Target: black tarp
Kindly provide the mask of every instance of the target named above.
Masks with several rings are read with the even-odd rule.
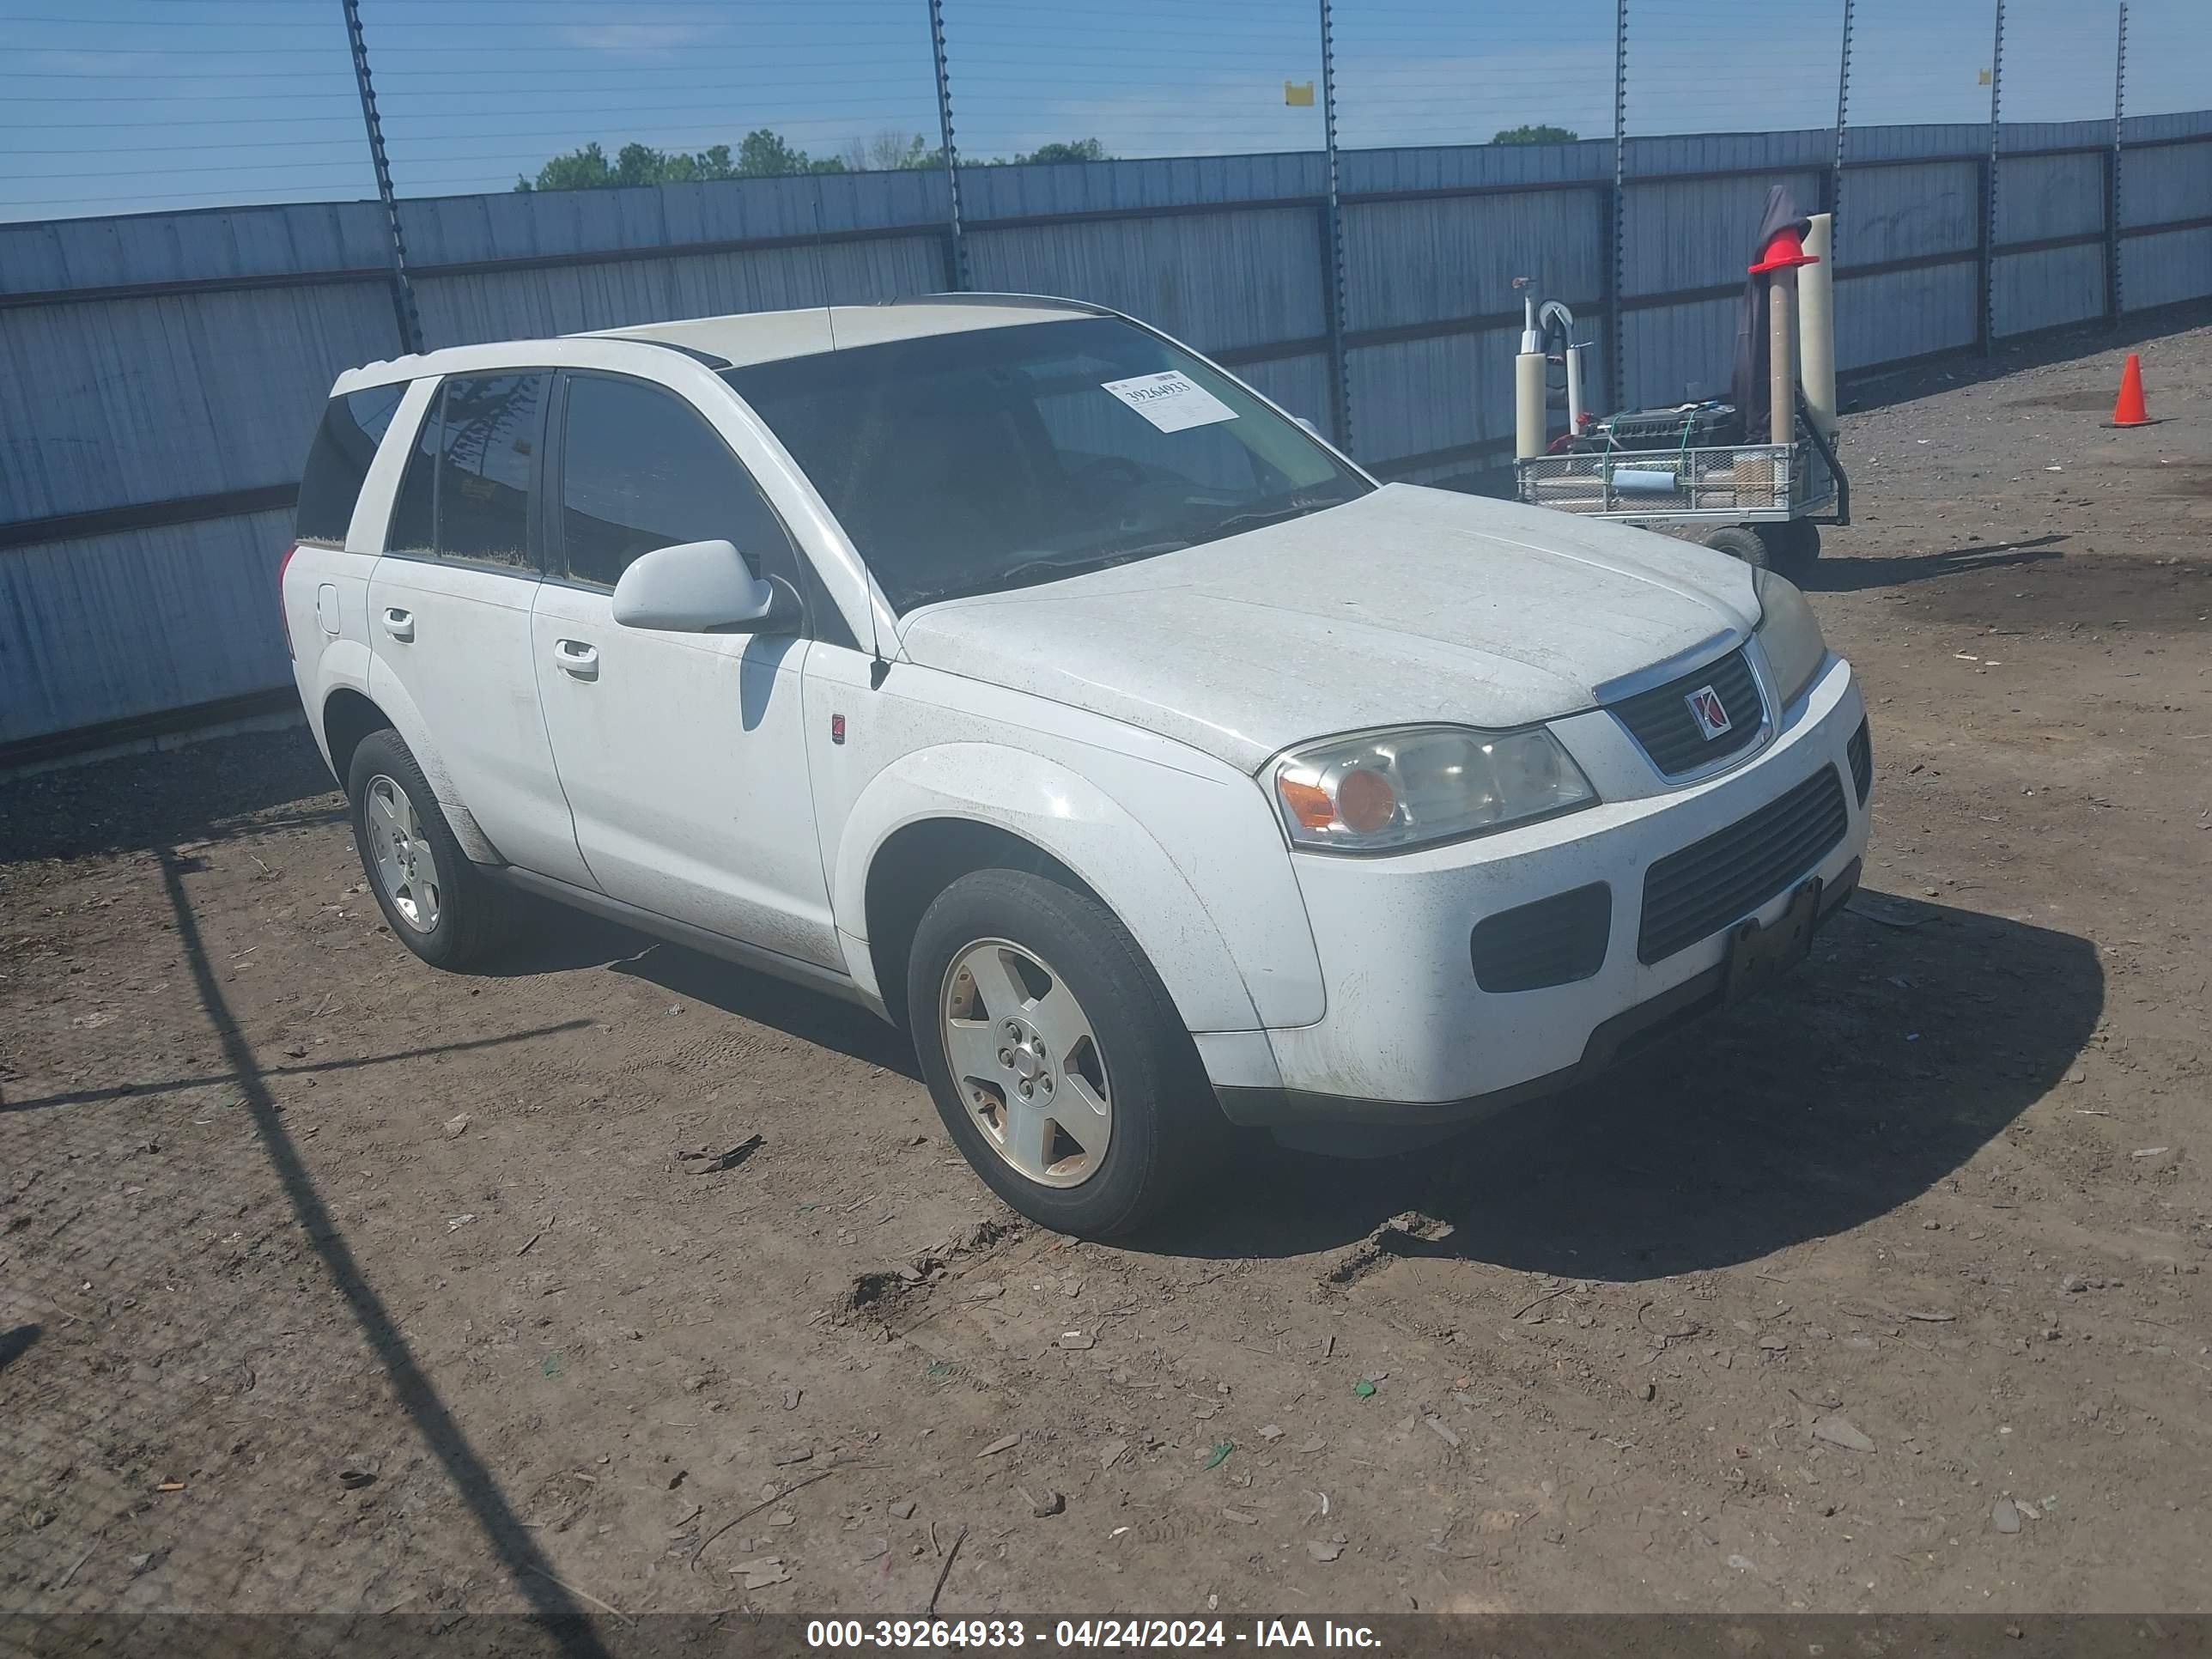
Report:
[[[1771,362],[1768,294],[1769,279],[1796,283],[1796,270],[1793,268],[1763,275],[1747,275],[1736,338],[1732,388],[1734,402],[1742,415],[1745,442],[1765,442],[1769,423]],[[1794,227],[1802,237],[1810,233],[1809,219],[1799,212],[1786,185],[1771,187],[1758,234],[1752,244],[1746,267],[1758,264],[1773,236]]]

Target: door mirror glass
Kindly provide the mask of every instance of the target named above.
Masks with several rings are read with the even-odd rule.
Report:
[[[611,605],[614,621],[626,627],[688,633],[786,631],[797,622],[798,597],[785,583],[754,575],[734,545],[726,539],[676,544],[641,554],[630,562],[614,586]]]

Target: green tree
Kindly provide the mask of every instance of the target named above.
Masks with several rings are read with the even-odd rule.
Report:
[[[1498,131],[1492,141],[1494,144],[1548,144],[1576,142],[1579,137],[1575,131],[1558,125],[1523,124],[1518,126]]]
[[[1088,137],[1079,141],[1048,143],[1027,154],[1018,154],[1013,158],[1016,164],[1036,164],[1095,161],[1112,159],[1097,137]]]
[[[716,144],[697,153],[662,151],[636,142],[624,145],[611,163],[597,140],[547,161],[533,179],[519,175],[514,188],[518,191],[628,187],[752,177],[843,172],[846,165],[836,157],[812,158],[765,127],[747,134],[733,158],[728,144]]]
[[[771,177],[807,173],[840,173],[845,171],[845,162],[835,157],[813,158],[769,129],[762,128],[747,134],[738,148],[736,177]]]

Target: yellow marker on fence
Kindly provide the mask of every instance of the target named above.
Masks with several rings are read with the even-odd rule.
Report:
[[[1287,106],[1310,107],[1315,104],[1315,91],[1313,82],[1295,82],[1286,80],[1284,83],[1284,102]]]

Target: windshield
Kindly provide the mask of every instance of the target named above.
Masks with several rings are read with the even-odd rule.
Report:
[[[1340,504],[1373,488],[1298,427],[1199,359],[1117,318],[1088,318],[927,337],[731,369],[724,374],[812,480],[899,613],[935,600],[1033,584],[1164,553]]]

